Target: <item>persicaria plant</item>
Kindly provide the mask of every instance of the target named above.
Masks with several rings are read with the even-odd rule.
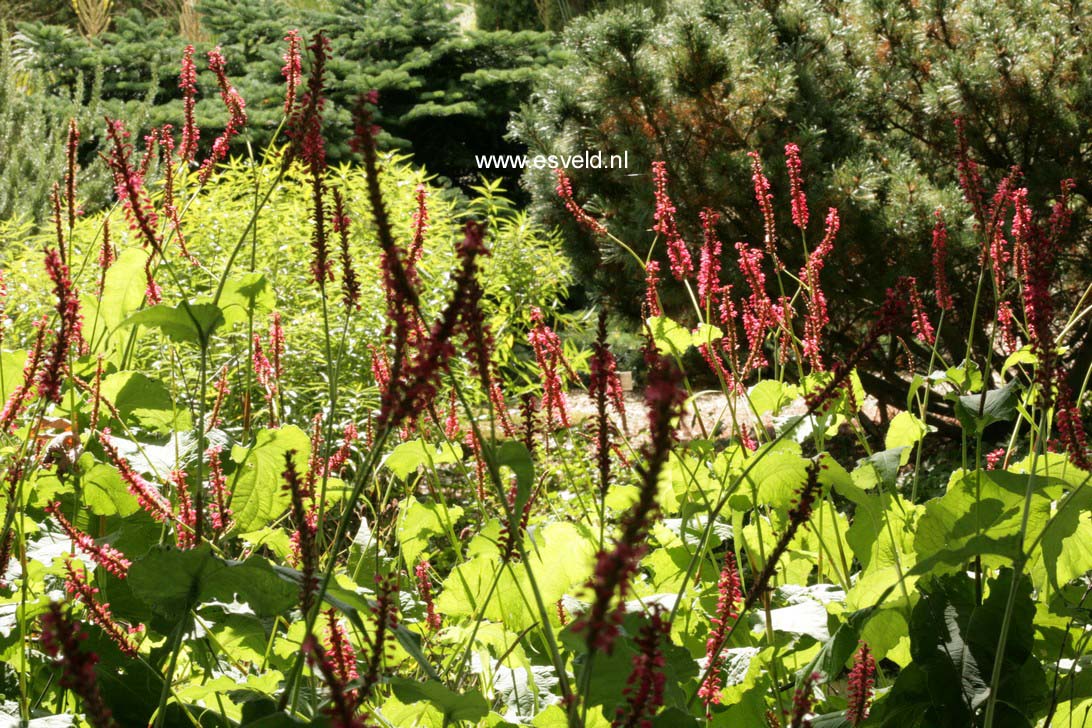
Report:
[[[1069,358],[1068,341],[1088,325],[1090,286],[1056,276],[1058,259],[1073,253],[1074,184],[1063,179],[1049,207],[1038,209],[1014,169],[991,191],[965,144],[952,153],[967,207],[929,214],[931,271],[908,271],[852,322],[853,346],[831,346],[832,288],[844,235],[840,210],[809,209],[807,148],[784,146],[785,186],[758,152],[743,157],[762,225],[746,239],[721,239],[726,211],[706,208],[688,225],[673,201],[672,159],[645,169],[650,247],[663,246],[666,266],[642,257],[644,319],[625,341],[605,303],[592,302],[593,333],[542,296],[534,267],[497,286],[498,266],[531,265],[510,249],[532,225],[487,184],[475,202],[454,199],[381,148],[384,97],[366,93],[355,112],[352,165],[328,164],[327,145],[342,142],[325,96],[335,79],[329,40],[292,31],[285,36],[283,121],[270,147],[233,160],[231,140],[247,138],[246,84],[231,80],[227,52],[210,50],[204,70],[192,45],[181,56],[182,117],[143,136],[125,119],[107,119],[101,129],[70,128],[49,231],[27,241],[43,286],[11,286],[14,268],[0,277],[0,595],[8,617],[1,635],[6,708],[28,725],[49,714],[92,725],[343,726],[478,725],[661,726],[1048,726],[1080,723],[1092,698],[1081,672],[1088,628],[1090,454],[1083,417],[1090,368]],[[115,197],[104,213],[79,215],[79,138],[102,134]],[[905,407],[881,407],[862,383],[861,369],[878,349],[903,352]],[[564,208],[612,254],[638,256],[582,198],[562,169],[555,186]],[[952,291],[948,242],[959,232],[979,241],[977,290]],[[977,330],[954,361],[944,325],[958,301],[972,300]],[[211,225],[209,207],[245,199],[247,214]],[[229,121],[212,140],[198,126],[207,102]],[[277,236],[288,264],[259,255],[259,236]],[[1057,291],[1083,285],[1082,308],[1063,310]],[[665,284],[685,291],[685,310],[663,304]],[[793,225],[778,230],[778,205]]]

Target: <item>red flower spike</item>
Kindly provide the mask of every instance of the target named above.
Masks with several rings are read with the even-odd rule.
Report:
[[[78,167],[77,155],[80,135],[76,119],[70,119],[66,147],[66,173],[65,178],[68,225],[69,231],[75,227],[75,219],[78,213],[76,202],[76,178]]]
[[[359,440],[359,434],[354,422],[349,422],[345,427],[343,431],[342,443],[338,450],[328,459],[326,466],[326,473],[328,476],[337,477],[348,460],[351,455],[351,449],[353,444]]]
[[[34,323],[36,334],[35,342],[24,364],[22,382],[12,390],[0,413],[0,432],[12,432],[15,427],[15,420],[25,411],[31,400],[35,384],[39,377],[39,370],[44,354],[44,348],[48,322],[48,318],[44,316]]]
[[[205,457],[209,465],[209,487],[213,506],[209,514],[209,518],[212,529],[217,532],[222,532],[231,528],[232,524],[231,520],[232,510],[225,505],[229,499],[226,478],[223,471],[220,456],[222,449],[218,444],[206,450]]]
[[[362,685],[360,695],[362,699],[367,699],[379,682],[381,675],[381,670],[384,660],[388,634],[397,628],[399,603],[397,579],[393,576],[383,577],[377,574],[375,578],[376,587],[375,596],[376,600],[372,610],[375,621],[375,629],[371,641],[371,649],[367,662],[367,668],[361,680]]]
[[[848,677],[848,704],[846,712],[846,718],[850,724],[855,727],[859,725],[867,719],[872,702],[877,666],[874,658],[866,642],[861,642]]]
[[[252,338],[252,366],[257,382],[262,390],[264,398],[269,409],[271,423],[275,426],[276,416],[274,404],[278,388],[278,383],[275,369],[265,353],[258,333],[253,333]]]
[[[413,230],[411,242],[407,252],[406,269],[411,282],[416,283],[416,267],[423,253],[424,239],[429,227],[429,214],[427,204],[427,186],[423,184],[418,184],[415,190],[415,195],[417,206],[412,217]]]
[[[356,654],[346,630],[339,620],[337,611],[332,608],[325,611],[326,623],[325,637],[327,645],[326,658],[332,666],[339,680],[344,684],[359,679],[356,663]]]
[[[6,315],[7,308],[8,288],[5,274],[2,268],[0,271],[0,344],[2,344],[7,327],[10,323],[10,318]]]
[[[737,607],[743,600],[740,577],[734,555],[729,549],[725,556],[725,560],[718,582],[718,593],[717,612],[711,620],[712,629],[706,644],[706,658],[708,666],[706,677],[699,689],[698,695],[705,705],[708,713],[710,704],[719,704],[723,681],[721,652],[729,629],[739,615]]]
[[[794,692],[790,728],[810,728],[812,724],[814,702],[813,687],[822,677],[819,673],[813,672],[805,678],[800,687]]]
[[[128,461],[120,455],[110,438],[110,433],[108,429],[103,429],[99,434],[99,439],[102,447],[108,458],[118,471],[122,480],[128,485],[128,490],[137,500],[140,506],[155,520],[162,523],[167,523],[171,521],[173,516],[169,501],[160,493],[158,489],[133,470]]]
[[[196,537],[196,525],[197,519],[190,495],[185,473],[178,470],[172,470],[168,477],[174,486],[177,500],[177,512],[174,518],[177,522],[176,533],[176,542],[179,549],[184,550],[192,549],[197,544]]]
[[[42,629],[40,641],[43,651],[51,657],[57,659],[60,670],[58,686],[75,692],[83,701],[83,711],[89,723],[96,728],[115,728],[117,725],[98,688],[95,666],[98,661],[98,656],[81,648],[87,636],[57,602],[53,602],[41,618]]]
[[[192,162],[196,155],[200,132],[196,124],[194,117],[197,89],[196,83],[197,73],[193,58],[194,48],[191,44],[184,49],[178,86],[183,92],[183,109],[184,121],[181,145],[179,152],[181,158],[187,162]]]
[[[158,231],[159,223],[142,175],[139,170],[132,167],[132,147],[128,140],[130,136],[122,121],[107,119],[106,129],[109,152],[105,159],[113,177],[115,193],[120,201],[130,228],[140,234],[143,246],[150,247],[155,252],[162,253],[161,240]]]
[[[119,648],[123,653],[132,658],[137,657],[138,650],[129,638],[127,630],[116,622],[111,612],[109,603],[99,601],[97,597],[99,590],[89,584],[83,570],[74,566],[71,558],[66,557],[65,564],[66,575],[65,580],[65,589],[67,594],[84,604],[91,619]]]
[[[227,156],[232,139],[241,132],[247,122],[246,105],[244,100],[227,78],[226,73],[226,62],[218,46],[208,52],[209,68],[216,76],[221,98],[229,114],[229,119],[222,133],[215,139],[209,157],[202,163],[199,178],[201,184],[205,184],[214,170],[215,166]]]
[[[806,196],[803,190],[802,171],[799,146],[794,143],[790,143],[785,146],[785,158],[790,184],[792,221],[802,231],[806,230],[809,218]]]
[[[937,304],[940,309],[946,311],[954,311],[954,305],[949,286],[946,269],[948,252],[948,231],[939,208],[934,213],[935,221],[932,238],[932,257],[935,280],[934,284]]]
[[[763,346],[767,332],[779,323],[774,314],[774,306],[765,289],[765,274],[762,269],[763,250],[757,248],[753,248],[742,242],[736,242],[735,247],[739,255],[739,269],[751,289],[751,295],[742,302],[742,320],[744,332],[747,339],[749,354],[745,369],[761,368],[767,364]]]
[[[295,104],[297,91],[302,75],[301,52],[301,38],[298,30],[292,29],[283,39],[289,44],[282,58],[285,63],[281,71],[286,83],[286,88],[284,108],[284,113],[286,117],[291,115]]]
[[[336,668],[327,657],[313,635],[309,635],[303,640],[302,649],[312,667],[317,668],[330,693],[330,705],[323,711],[330,719],[331,725],[335,728],[365,728],[366,724],[363,718],[356,716],[359,699],[355,692],[347,689],[346,683],[338,674]]]
[[[967,201],[971,207],[978,227],[981,232],[986,226],[983,183],[977,164],[970,158],[969,147],[962,119],[957,119],[953,122],[957,132],[958,145],[957,166],[959,184]]]
[[[62,378],[70,352],[79,352],[83,345],[82,328],[82,315],[77,291],[72,281],[68,267],[64,262],[58,249],[50,248],[45,251],[45,266],[47,273],[53,284],[53,291],[56,302],[57,319],[59,323],[52,346],[46,354],[37,378],[38,395],[42,399],[56,403],[60,401]]]
[[[320,31],[313,36],[308,49],[311,55],[311,67],[306,89],[288,123],[287,135],[293,142],[287,153],[284,163],[288,163],[297,158],[301,158],[313,176],[326,168],[325,142],[322,134],[323,112],[326,102],[324,94],[326,66],[329,51],[331,47],[329,40]]]
[[[98,260],[99,276],[97,294],[100,298],[105,288],[105,276],[107,272],[117,258],[116,251],[111,240],[110,229],[110,219],[108,215],[103,218],[103,235],[99,250]]]
[[[676,208],[667,191],[667,177],[666,162],[656,161],[653,166],[655,205],[653,230],[665,237],[671,272],[677,280],[682,281],[693,276],[694,272],[691,257],[686,244],[678,231],[675,218]]]
[[[646,275],[646,287],[644,303],[645,314],[645,318],[657,316],[661,316],[662,312],[659,302],[658,290],[660,266],[657,261],[649,261],[646,265],[645,271]]]
[[[757,152],[753,151],[748,154],[752,161],[752,176],[755,198],[763,218],[764,226],[764,245],[766,250],[778,271],[783,270],[783,266],[777,254],[776,228],[773,207],[773,197],[769,182],[763,170],[760,156]]]
[[[698,279],[698,288],[699,304],[703,307],[711,307],[714,293],[719,289],[720,263],[722,244],[717,236],[715,228],[721,216],[707,207],[700,212],[703,234],[703,243],[700,259]]]
[[[826,220],[824,236],[818,247],[811,251],[804,267],[800,272],[800,277],[806,286],[807,314],[802,345],[804,354],[808,359],[813,369],[823,371],[822,354],[822,331],[829,322],[826,300],[819,277],[827,257],[832,252],[834,239],[840,227],[840,220],[836,209],[830,207]]]
[[[664,688],[666,683],[665,660],[660,644],[669,638],[670,623],[663,618],[660,607],[656,606],[652,611],[646,624],[642,626],[635,640],[638,652],[632,659],[632,669],[623,692],[626,702],[618,708],[611,728],[651,728],[653,719],[664,702]]]
[[[414,571],[420,596],[425,605],[426,611],[425,623],[429,630],[433,632],[439,630],[442,624],[442,618],[435,608],[432,591],[432,583],[429,575],[430,563],[426,560],[417,564]]]
[[[121,552],[107,545],[100,545],[88,534],[75,527],[63,514],[60,502],[55,502],[45,507],[45,511],[55,519],[65,533],[75,544],[78,549],[92,559],[100,566],[119,579],[124,579],[132,562]]]
[[[340,249],[340,260],[342,268],[342,296],[344,305],[347,312],[359,311],[361,307],[360,296],[361,286],[355,271],[350,244],[349,232],[350,220],[345,211],[345,204],[340,189],[334,189],[334,214],[332,220],[333,230],[339,235]]]
[[[597,220],[588,213],[575,201],[570,180],[564,169],[558,168],[554,170],[557,181],[555,190],[569,212],[577,222],[595,234],[604,236],[608,234],[606,228]]]
[[[925,311],[915,278],[909,277],[908,289],[911,311],[911,327],[913,332],[925,345],[932,346],[935,342],[935,331]]]
[[[572,371],[563,352],[561,341],[555,332],[546,324],[541,309],[533,308],[531,312],[533,327],[527,336],[534,352],[543,380],[543,408],[547,414],[547,423],[553,426],[555,419],[563,428],[570,425],[567,402],[564,392],[563,375]]]
[[[1073,400],[1069,385],[1060,377],[1058,384],[1058,393],[1055,403],[1055,414],[1056,426],[1059,438],[1069,456],[1070,462],[1075,466],[1086,471],[1092,471],[1092,458],[1090,454],[1086,435],[1078,406]]]
[[[308,507],[304,501],[311,499],[297,471],[294,458],[296,454],[295,449],[285,453],[285,469],[282,474],[285,484],[284,489],[289,492],[291,500],[291,513],[296,525],[296,530],[292,537],[293,545],[297,548],[301,574],[300,608],[303,614],[307,615],[314,603],[314,597],[318,587],[318,555],[316,545],[316,519],[313,507]]]
[[[1004,447],[999,447],[986,454],[984,458],[987,470],[996,470],[1001,466],[1007,455],[1007,451]]]

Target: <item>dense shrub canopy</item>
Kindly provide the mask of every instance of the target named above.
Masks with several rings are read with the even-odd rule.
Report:
[[[533,153],[562,154],[588,150],[630,154],[628,170],[570,170],[577,197],[643,256],[651,245],[651,161],[665,160],[682,231],[694,251],[701,239],[697,213],[705,206],[722,213],[719,232],[724,240],[761,240],[763,225],[753,194],[749,151],[759,151],[777,192],[789,190],[781,160],[786,142],[801,146],[812,214],[808,241],[816,244],[827,207],[839,209],[843,226],[833,253],[844,274],[831,301],[850,323],[903,273],[931,280],[930,231],[938,208],[952,229],[956,271],[966,296],[974,293],[978,251],[971,249],[970,211],[956,185],[957,138],[953,121],[962,118],[972,157],[993,182],[1020,165],[1031,199],[1041,207],[1056,196],[1062,178],[1076,178],[1080,197],[1088,196],[1087,82],[1089,10],[1065,2],[1001,3],[815,2],[811,0],[759,4],[729,0],[687,0],[662,13],[630,8],[576,20],[563,36],[573,58],[559,71],[543,78],[514,128]],[[578,226],[556,198],[553,175],[543,169],[524,173],[539,216],[563,227],[582,280],[609,289],[619,305],[635,315],[644,278],[629,255]],[[1058,264],[1069,274],[1064,290],[1092,273],[1088,225],[1081,200],[1076,229]],[[802,251],[786,205],[777,210],[782,249],[793,271],[802,263]],[[946,339],[954,349],[969,331],[968,315],[949,317]],[[677,289],[668,299],[676,312],[687,304]],[[667,263],[662,239],[652,256]],[[725,247],[725,264],[731,269],[735,251]],[[970,311],[970,301],[961,300],[957,311]],[[838,333],[852,343],[852,329]]]
[[[279,121],[283,101],[282,40],[288,29],[298,28],[305,39],[322,29],[331,42],[328,115],[341,131],[330,136],[329,153],[333,161],[349,159],[346,141],[352,128],[350,112],[360,95],[376,89],[384,102],[377,120],[384,128],[384,146],[414,151],[417,162],[465,186],[479,181],[473,154],[519,152],[520,146],[504,139],[509,116],[528,92],[533,79],[559,61],[549,33],[467,30],[460,27],[452,10],[442,0],[339,0],[310,9],[277,0],[203,0],[199,5],[204,39],[195,43],[199,68],[204,66],[204,52],[219,45],[228,63],[227,71],[247,101],[250,120],[246,134],[236,142],[235,151],[245,152],[245,142],[261,148],[270,140]],[[102,113],[132,118],[141,131],[181,118],[181,93],[178,86],[178,59],[188,41],[180,37],[170,17],[147,15],[135,9],[116,15],[108,32],[88,40],[69,27],[33,22],[19,23],[14,44],[22,68],[39,73],[50,90],[40,106],[63,104],[64,95],[88,95],[93,78],[101,78]],[[199,123],[207,130],[201,142],[208,146],[227,121],[212,77],[207,75],[200,82],[201,97],[196,108]],[[150,96],[156,102],[146,115],[134,113],[134,106]],[[93,147],[86,145],[84,160],[95,160]]]

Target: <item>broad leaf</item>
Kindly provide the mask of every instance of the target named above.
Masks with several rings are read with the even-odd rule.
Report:
[[[1012,584],[1012,571],[1006,569],[988,584],[988,595],[982,605],[976,605],[974,581],[962,573],[938,578],[922,589],[922,597],[913,611],[910,626],[911,652],[914,663],[900,674],[890,694],[876,706],[877,724],[884,726],[921,725],[956,728],[981,725],[982,709],[988,699],[1000,633]],[[998,696],[1001,719],[994,725],[1031,726],[1030,718],[1043,706],[1047,691],[1045,675],[1033,653],[1035,604],[1031,597],[1031,583],[1024,578],[1017,586],[1001,672],[1002,677]]]
[[[1012,379],[1001,388],[989,390],[979,394],[971,394],[958,397],[955,404],[956,414],[964,428],[970,431],[980,432],[994,422],[1009,420],[1016,411],[1019,391],[1016,379]]]
[[[652,333],[653,339],[659,352],[664,355],[671,355],[682,356],[692,344],[693,340],[691,333],[686,329],[669,318],[661,316],[648,318],[647,324]]]
[[[233,447],[231,457],[239,466],[231,483],[232,494],[230,502],[236,527],[241,533],[258,530],[282,514],[288,505],[290,496],[284,489],[283,473],[286,465],[285,455],[290,451],[295,451],[294,462],[301,477],[306,474],[311,442],[307,435],[297,427],[289,425],[278,429],[264,430],[258,433],[254,447],[248,448],[239,446]]]
[[[397,677],[391,677],[388,682],[397,697],[406,703],[428,702],[443,714],[445,723],[457,723],[461,721],[477,721],[485,717],[489,712],[489,704],[480,692],[472,691],[463,694],[455,693],[441,682],[434,680],[420,681]]]
[[[191,303],[188,307],[181,305],[175,308],[162,303],[136,313],[126,319],[123,325],[142,325],[158,329],[171,340],[180,343],[189,343],[201,346],[208,342],[211,335],[224,321],[223,313],[219,307],[210,303]]]
[[[422,467],[433,467],[443,464],[451,464],[459,462],[463,456],[460,446],[456,444],[443,443],[436,446],[419,439],[404,442],[395,447],[384,459],[383,465],[401,480],[405,480],[409,475]]]
[[[188,410],[176,408],[168,388],[161,382],[136,371],[120,371],[103,378],[101,388],[102,396],[116,407],[124,422],[131,426],[136,426],[162,434],[166,434],[172,430],[184,430],[192,426]]]
[[[276,299],[268,278],[261,272],[248,272],[229,276],[226,281],[219,300],[219,307],[223,313],[225,327],[233,327],[248,320],[248,312],[252,311],[255,319],[271,312],[275,305]]]

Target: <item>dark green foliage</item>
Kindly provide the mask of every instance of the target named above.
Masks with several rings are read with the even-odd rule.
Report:
[[[42,219],[48,213],[50,192],[54,183],[63,183],[65,144],[69,119],[74,118],[85,133],[81,145],[81,181],[87,194],[102,197],[109,188],[109,179],[94,156],[98,141],[86,130],[99,124],[103,110],[100,93],[102,73],[93,67],[87,75],[77,74],[81,93],[48,92],[49,77],[30,68],[12,51],[11,42],[0,26],[0,220],[12,219],[30,222]],[[145,106],[139,101],[132,104],[134,113],[140,114]]]
[[[983,4],[874,2],[822,3],[805,0],[758,4],[733,0],[692,0],[675,4],[664,15],[632,7],[576,20],[566,31],[564,45],[574,56],[560,72],[546,76],[514,127],[533,153],[560,154],[602,149],[604,154],[629,152],[629,170],[570,170],[577,197],[643,256],[652,242],[652,160],[666,160],[681,230],[695,255],[701,239],[697,213],[706,205],[722,213],[725,270],[734,275],[735,240],[762,243],[762,222],[754,201],[748,150],[760,152],[773,186],[782,254],[790,271],[797,271],[804,260],[797,230],[791,225],[783,148],[790,140],[800,144],[811,214],[807,243],[817,244],[828,207],[838,207],[843,223],[830,264],[846,275],[825,282],[833,319],[854,323],[831,334],[839,346],[854,347],[860,327],[898,275],[917,275],[924,284],[933,280],[930,245],[933,211],[941,207],[952,231],[950,272],[961,295],[941,334],[953,353],[966,338],[977,269],[977,245],[955,177],[956,135],[952,120],[964,117],[973,157],[983,166],[987,192],[1012,165],[1022,165],[1036,210],[1042,213],[1064,177],[1075,177],[1081,197],[1087,197],[1088,145],[1079,143],[1088,104],[1088,26],[1092,12],[1060,2]],[[600,248],[590,234],[577,227],[556,198],[552,173],[532,169],[524,177],[541,218],[563,226],[583,278],[610,291],[623,309],[636,314],[644,279],[634,260],[611,243]],[[1075,284],[1091,271],[1087,223],[1081,221],[1059,262]],[[688,306],[688,299],[669,286],[666,303],[677,312]],[[898,371],[893,355],[874,367],[886,373]],[[654,257],[666,261],[661,240]]]
[[[521,151],[521,146],[503,139],[510,114],[528,94],[535,77],[557,60],[548,33],[461,31],[448,5],[438,0],[382,1],[338,0],[322,10],[305,10],[283,2],[203,0],[199,8],[208,42],[196,44],[198,70],[205,69],[205,52],[219,44],[228,63],[228,75],[246,100],[249,123],[233,150],[242,154],[248,141],[257,148],[265,145],[280,122],[284,95],[281,70],[287,30],[297,27],[307,40],[315,30],[323,30],[334,47],[329,65],[327,117],[332,134],[328,143],[331,162],[347,159],[352,107],[360,95],[376,88],[381,95],[378,121],[386,132],[381,141],[387,146],[414,150],[417,160],[432,171],[463,181],[478,180],[473,154]],[[28,67],[42,72],[56,90],[71,94],[85,93],[94,68],[103,68],[102,98],[109,113],[134,120],[124,107],[155,93],[155,113],[135,125],[142,129],[181,119],[181,96],[177,84],[179,63],[186,41],[178,37],[175,18],[147,16],[132,10],[116,17],[110,31],[91,41],[64,27],[32,22],[21,24],[18,45]],[[222,129],[227,117],[211,74],[199,73],[200,95],[196,110],[205,149]]]
[[[998,658],[997,647],[1013,577],[1012,570],[1004,570],[989,585],[989,595],[982,604],[976,604],[973,580],[962,574],[936,579],[922,590],[922,598],[914,608],[910,621],[911,652],[915,662],[900,674],[890,693],[880,702],[869,726],[938,726],[955,728],[983,725],[983,709],[989,696],[991,676]],[[1048,689],[1042,665],[1033,654],[1035,605],[1031,597],[1031,585],[1025,578],[1017,587],[1003,662],[996,724],[1000,726],[1031,726],[1031,718],[1046,705]]]
[[[484,30],[534,30],[543,28],[543,22],[538,5],[534,0],[477,0],[474,4],[477,26]]]

